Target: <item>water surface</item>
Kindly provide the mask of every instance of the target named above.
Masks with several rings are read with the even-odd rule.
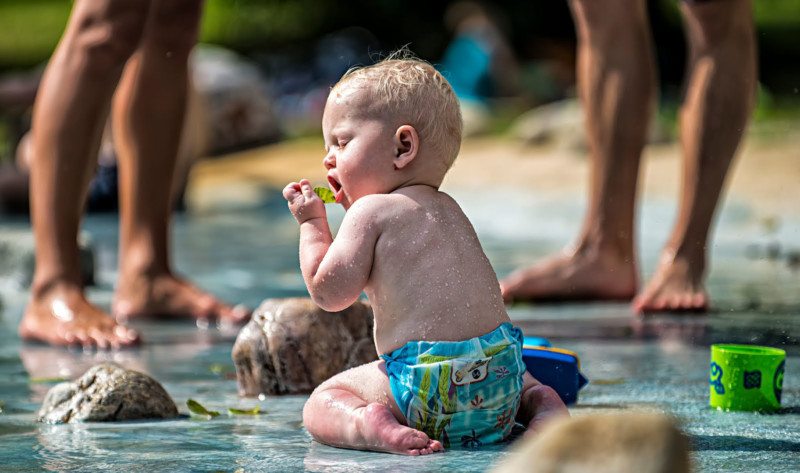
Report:
[[[451,472],[484,471],[506,454],[507,444],[476,451],[453,450],[443,454],[411,459],[392,455],[334,449],[313,442],[301,425],[301,412],[306,396],[267,397],[261,400],[237,398],[230,352],[236,333],[215,328],[201,329],[188,322],[136,323],[147,343],[141,348],[109,353],[88,352],[21,343],[15,330],[28,293],[17,280],[0,280],[0,403],[0,471],[237,471],[388,471]],[[709,316],[635,318],[625,304],[516,306],[509,312],[528,335],[546,336],[556,345],[579,353],[584,374],[592,381],[582,392],[572,415],[638,408],[667,412],[680,418],[693,443],[693,457],[700,471],[799,471],[800,467],[800,275],[783,257],[799,240],[800,219],[786,219],[779,229],[764,230],[760,216],[752,214],[745,203],[732,202],[725,206],[712,250],[713,267],[708,285],[716,308]],[[297,229],[277,191],[274,198],[257,207],[179,216],[174,227],[175,260],[179,270],[226,300],[256,306],[263,298],[306,295],[297,262]],[[46,391],[54,384],[46,378],[74,378],[99,361],[111,361],[149,373],[163,383],[185,415],[188,397],[223,413],[229,407],[249,408],[258,405],[267,413],[256,417],[223,415],[210,421],[184,417],[174,420],[106,424],[42,425],[33,421]],[[515,267],[557,250],[576,233],[583,210],[579,200],[553,203],[545,195],[516,200],[500,194],[491,199],[465,192],[453,192],[473,222],[498,273],[503,276]],[[772,415],[716,412],[708,408],[709,344],[718,342],[767,344],[788,350],[782,412]],[[90,298],[108,308],[116,274],[116,217],[92,216],[84,223],[94,242],[98,259],[98,286],[90,290]],[[644,274],[650,273],[673,216],[670,203],[645,202],[640,234]],[[2,220],[0,232],[27,230],[27,221]],[[779,256],[767,250],[774,242],[782,244]],[[519,202],[498,213],[497,203]],[[341,219],[341,210],[332,210],[333,221]]]

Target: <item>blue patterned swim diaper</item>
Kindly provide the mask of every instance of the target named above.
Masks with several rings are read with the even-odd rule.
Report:
[[[445,447],[458,446],[469,448],[504,440],[511,431],[519,405],[525,367],[522,358],[522,332],[507,321],[488,334],[464,341],[411,341],[395,351],[380,356],[385,362],[392,393],[409,426],[424,432],[431,438],[440,440]]]

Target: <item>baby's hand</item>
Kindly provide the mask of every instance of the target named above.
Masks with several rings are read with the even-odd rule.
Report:
[[[299,183],[295,182],[290,183],[283,189],[283,196],[287,200],[289,208],[296,219],[300,224],[315,218],[326,218],[326,212],[324,203],[314,191],[310,183],[307,179],[302,179]]]

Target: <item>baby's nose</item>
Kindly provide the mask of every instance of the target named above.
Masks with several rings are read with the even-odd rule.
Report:
[[[330,169],[334,168],[336,163],[335,157],[332,153],[328,153],[323,159],[323,164],[325,168],[329,170]]]

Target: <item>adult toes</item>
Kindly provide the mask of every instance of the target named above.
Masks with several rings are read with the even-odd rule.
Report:
[[[127,327],[123,325],[118,325],[113,329],[114,339],[115,342],[122,346],[127,346],[139,344],[141,341],[139,333],[135,330]]]
[[[698,293],[693,296],[692,305],[695,308],[699,310],[704,310],[708,307],[708,302],[706,294],[702,293]]]
[[[90,330],[88,334],[93,343],[98,349],[107,350],[111,345],[110,339],[114,337],[111,333],[100,330],[101,329],[94,329]]]
[[[226,306],[225,311],[222,318],[228,321],[238,324],[244,323],[250,320],[252,313],[252,309],[242,304],[239,304],[231,308]]]

